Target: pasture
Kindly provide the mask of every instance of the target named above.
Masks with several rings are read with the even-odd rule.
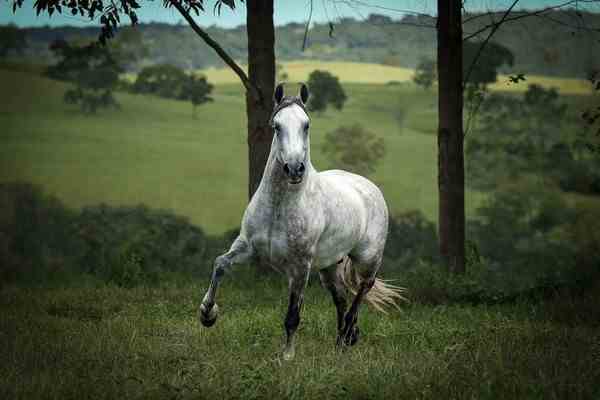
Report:
[[[335,351],[335,309],[328,295],[313,278],[307,290],[297,337],[296,358],[290,362],[282,361],[283,319],[287,305],[287,289],[284,277],[257,277],[240,266],[225,278],[217,299],[221,313],[213,329],[199,327],[196,310],[209,280],[186,278],[126,289],[101,282],[86,274],[76,282],[46,283],[41,287],[2,285],[0,298],[0,398],[15,399],[48,398],[241,399],[320,398],[367,399],[558,398],[589,399],[600,398],[600,315],[598,309],[599,285],[578,296],[556,290],[542,298],[524,296],[493,304],[427,295],[429,280],[421,284],[404,280],[399,270],[400,285],[408,284],[410,304],[403,304],[403,311],[382,315],[364,305],[358,318],[362,336],[357,346],[340,354]],[[238,226],[246,204],[247,158],[244,98],[239,83],[215,78],[214,102],[200,107],[195,120],[189,103],[117,93],[122,109],[87,115],[61,101],[66,85],[40,77],[35,70],[0,69],[0,85],[3,89],[0,107],[0,182],[21,181],[35,182],[73,208],[102,202],[114,205],[143,203],[154,208],[168,208],[214,235]],[[420,208],[430,220],[437,220],[437,164],[436,123],[437,103],[433,90],[428,92],[398,78],[359,69],[345,69],[371,79],[385,77],[385,81],[360,80],[340,73],[349,99],[342,111],[312,115],[312,160],[319,170],[330,166],[319,150],[324,134],[342,125],[358,122],[386,140],[386,155],[371,178],[380,185],[393,213]],[[542,79],[545,86],[557,84],[563,94],[585,94],[587,89],[580,81]],[[305,80],[308,72],[327,63],[314,63],[313,69],[299,63],[296,71],[291,63],[284,65],[292,80]],[[469,213],[483,200],[481,194],[466,192]],[[566,101],[580,101],[583,97],[565,96]],[[451,288],[441,279],[441,290]],[[401,83],[385,85],[392,79]]]
[[[283,339],[283,317],[287,305],[284,278],[256,281],[247,274],[237,272],[226,278],[219,296],[222,313],[214,328],[201,328],[195,316],[203,286],[195,284],[176,287],[122,289],[113,287],[63,289],[3,289],[0,293],[0,397],[7,399],[76,399],[81,398],[208,399],[311,399],[315,398],[364,399],[462,399],[466,398],[593,399],[600,395],[600,327],[598,323],[597,297],[551,299],[544,302],[525,300],[503,305],[427,304],[413,303],[404,306],[403,312],[381,315],[363,305],[359,320],[361,339],[358,344],[341,354],[335,352],[335,313],[329,295],[314,283],[308,288],[297,340],[296,358],[289,363],[280,358]]]
[[[189,103],[121,93],[116,94],[123,109],[105,111],[89,116],[62,102],[65,84],[43,78],[31,71],[22,72],[11,69],[0,69],[0,85],[3,89],[3,100],[0,106],[0,137],[3,144],[0,148],[0,182],[23,181],[37,183],[73,208],[102,202],[114,205],[143,203],[156,208],[165,208],[187,217],[210,233],[216,234],[238,226],[247,198],[247,157],[245,103],[240,84],[234,83],[217,83],[213,96],[214,102],[198,107],[198,119],[192,119],[192,109]],[[320,169],[331,167],[319,150],[324,134],[344,124],[360,123],[385,139],[386,155],[371,178],[380,185],[393,213],[409,209],[421,209],[430,220],[437,221],[437,160],[436,127],[437,101],[433,90],[425,91],[407,82],[391,85],[372,83],[349,83],[348,79],[363,79],[343,71],[390,80],[409,78],[407,70],[387,74],[392,67],[378,66],[382,71],[368,70],[368,63],[359,68],[347,63],[285,63],[291,80],[305,79],[311,69],[330,68],[335,73],[340,73],[349,98],[341,113],[330,109],[320,115],[313,115],[311,151],[315,166]],[[482,196],[467,191],[467,208],[469,213],[480,203]],[[561,86],[577,91],[580,86],[564,81]]]
[[[72,207],[103,202],[116,205],[144,203],[152,207],[167,208],[187,217],[210,233],[219,233],[237,226],[247,201],[247,158],[245,106],[240,84],[216,85],[213,102],[198,108],[198,119],[192,119],[192,106],[185,102],[164,100],[154,97],[116,94],[123,109],[105,111],[89,116],[62,102],[64,84],[21,72],[0,71],[0,85],[5,89],[0,111],[1,138],[3,145],[0,149],[0,182],[17,180],[37,183]],[[433,220],[437,212],[436,188],[437,164],[435,137],[414,130],[424,116],[433,130],[436,103],[431,94],[412,88],[379,85],[347,84],[348,101],[342,112],[327,111],[321,115],[313,115],[312,151],[315,167],[325,169],[327,165],[320,152],[320,144],[325,133],[341,125],[359,122],[386,140],[387,157],[381,162],[373,179],[381,185],[393,211],[420,208]],[[399,104],[405,107],[400,125],[395,110]],[[419,111],[411,116],[413,108]]]

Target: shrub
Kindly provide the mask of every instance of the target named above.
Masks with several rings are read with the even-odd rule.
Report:
[[[76,213],[65,208],[63,204],[55,197],[44,194],[38,186],[22,183],[1,183],[0,188],[0,282],[21,281],[27,281],[34,282],[47,279],[54,274],[66,273],[77,264],[77,260],[82,250],[81,243],[73,239],[73,224],[76,217]]]
[[[439,261],[438,242],[436,227],[434,223],[426,219],[421,210],[410,210],[389,219],[389,229],[384,256],[389,262],[397,268],[405,269],[410,268],[417,264],[420,260],[427,263],[434,263]]]
[[[327,71],[316,70],[310,73],[307,84],[311,91],[308,106],[309,111],[321,112],[325,110],[328,105],[332,105],[338,110],[342,109],[347,97],[339,81],[339,79]]]
[[[342,126],[333,131],[326,134],[322,149],[324,154],[328,155],[331,160],[330,168],[342,169],[363,175],[367,175],[373,173],[377,162],[381,160],[385,154],[385,148],[384,139],[376,135],[359,124],[355,124],[351,126]]]

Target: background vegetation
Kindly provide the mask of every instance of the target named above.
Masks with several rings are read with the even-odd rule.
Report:
[[[298,355],[294,363],[282,364],[279,353],[287,291],[281,276],[260,275],[243,265],[226,278],[219,299],[223,315],[213,330],[199,329],[194,315],[215,257],[226,249],[235,236],[246,201],[246,156],[244,96],[229,71],[205,67],[218,64],[184,27],[148,24],[110,50],[127,74],[111,74],[112,94],[120,107],[86,114],[76,105],[62,103],[62,96],[77,87],[77,79],[53,75],[44,63],[59,64],[60,58],[31,58],[34,50],[46,47],[50,33],[63,36],[79,46],[98,34],[96,30],[63,28],[26,30],[26,41],[11,29],[0,67],[0,140],[0,359],[0,398],[80,398],[82,393],[95,398],[135,397],[148,398],[312,398],[318,395],[333,398],[597,398],[600,366],[600,316],[596,306],[600,297],[600,159],[586,144],[596,139],[581,112],[597,108],[598,95],[583,78],[597,60],[582,46],[569,46],[568,35],[551,31],[540,18],[528,32],[543,35],[544,41],[516,41],[525,27],[518,24],[494,38],[516,56],[500,58],[505,73],[526,72],[526,81],[511,82],[504,73],[479,94],[480,108],[469,119],[466,139],[468,224],[467,273],[462,276],[446,275],[437,253],[436,90],[424,90],[411,82],[414,64],[432,54],[434,30],[419,29],[374,15],[363,22],[348,20],[336,27],[333,41],[325,25],[313,28],[307,53],[297,52],[303,26],[294,23],[278,29],[279,58],[278,74],[292,81],[305,80],[317,69],[336,76],[346,98],[343,107],[311,114],[311,154],[316,168],[341,167],[367,174],[382,188],[392,214],[382,274],[409,289],[403,312],[382,316],[364,308],[360,320],[363,336],[358,346],[343,354],[334,353],[334,307],[314,276],[310,281],[299,337]],[[243,26],[230,30],[208,29],[243,61]],[[202,85],[195,119],[189,118],[190,83]],[[369,159],[353,155],[364,139],[372,142]],[[147,50],[132,53],[132,44],[146,42]],[[425,17],[411,17],[403,22],[432,23]],[[342,60],[383,62],[388,65],[346,62]]]

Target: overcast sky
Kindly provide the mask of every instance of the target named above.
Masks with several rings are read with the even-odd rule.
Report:
[[[403,16],[404,12],[421,13],[436,15],[436,1],[428,0],[313,0],[313,21],[319,22],[334,21],[341,17],[352,17],[356,19],[362,19],[371,13],[385,14],[393,18],[399,18]],[[81,17],[74,17],[70,15],[54,15],[51,19],[47,14],[36,16],[33,6],[34,0],[25,0],[22,8],[18,10],[16,14],[12,14],[12,0],[0,0],[0,24],[14,23],[20,26],[41,26],[45,25],[58,26],[62,25],[89,26],[98,24]],[[292,22],[307,22],[311,0],[275,0],[275,25],[282,25]],[[205,0],[210,11],[195,18],[199,24],[205,26],[215,24],[221,26],[230,27],[245,24],[245,5],[237,0],[238,7],[233,11],[223,6],[221,17],[212,14],[212,5],[215,0]],[[163,0],[138,0],[142,6],[138,13],[140,22],[155,22],[178,23],[181,19],[176,10],[172,9],[166,9],[162,6]],[[507,9],[514,0],[466,0],[465,5],[469,11],[477,11],[495,9]],[[568,0],[520,0],[516,9],[533,9],[564,3]],[[589,8],[595,11],[600,11],[600,3]]]

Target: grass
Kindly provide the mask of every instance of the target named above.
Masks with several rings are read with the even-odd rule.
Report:
[[[6,288],[0,291],[0,397],[8,399],[137,398],[261,399],[266,398],[423,399],[472,398],[591,399],[600,397],[600,332],[596,298],[550,300],[543,303],[520,303],[491,306],[442,305],[430,306],[415,304],[405,306],[404,311],[386,316],[363,307],[359,321],[362,337],[358,345],[340,355],[334,351],[334,308],[327,294],[315,285],[309,286],[298,336],[295,361],[287,363],[280,359],[286,296],[285,281],[263,281],[254,285],[245,283],[236,272],[221,288],[219,299],[222,314],[213,329],[201,328],[194,317],[203,288],[194,284],[183,287],[121,289],[112,287],[65,289],[28,289]]]
[[[23,72],[0,70],[0,85],[4,90],[5,101],[0,104],[0,141],[0,182],[20,180],[41,184],[46,191],[59,197],[69,206],[78,207],[103,202],[116,205],[144,203],[152,207],[172,209],[213,234],[238,226],[247,200],[247,155],[245,105],[240,85],[216,85],[213,103],[199,107],[197,120],[192,119],[192,106],[184,102],[165,100],[153,97],[117,94],[122,111],[106,111],[90,116],[83,115],[78,109],[64,104],[61,99],[66,85]],[[314,164],[320,169],[331,167],[319,150],[325,133],[343,124],[360,123],[385,139],[387,154],[372,177],[382,188],[393,213],[420,207],[432,221],[437,219],[437,171],[436,138],[432,135],[424,135],[407,124],[399,124],[395,115],[397,106],[402,106],[409,121],[415,119],[410,114],[424,106],[430,110],[435,101],[430,93],[403,85],[394,86],[347,84],[348,101],[342,112],[328,111],[321,115],[312,115],[312,152]],[[469,196],[469,201],[476,201],[477,197]]]
[[[192,119],[192,109],[189,103],[120,93],[116,96],[123,108],[118,111],[105,111],[93,116],[83,115],[78,108],[66,105],[61,100],[67,85],[35,75],[36,68],[19,71],[17,66],[0,67],[0,85],[5,100],[0,105],[0,182],[23,181],[37,183],[73,208],[102,202],[115,205],[144,203],[151,207],[171,209],[214,235],[238,226],[247,201],[247,153],[245,104],[241,85],[209,76],[209,80],[217,80],[213,103],[198,107],[198,119]],[[407,83],[384,85],[372,83],[344,83],[349,99],[341,112],[329,110],[320,115],[312,115],[312,158],[318,170],[333,167],[319,150],[325,133],[345,124],[360,123],[386,140],[386,155],[371,178],[382,188],[392,212],[397,213],[410,209],[420,209],[433,221],[437,221],[437,149],[436,138],[437,102],[434,90],[426,91]],[[376,74],[374,65],[324,62],[284,62],[292,80],[302,80],[313,68],[329,68],[344,80],[372,79],[397,80],[407,78],[406,70],[391,72],[392,67],[379,66]],[[466,198],[468,215],[482,202],[482,195],[467,191]]]
[[[415,70],[409,68],[397,67],[371,63],[309,60],[310,61],[297,61],[281,62],[284,72],[288,74],[287,81],[294,82],[307,81],[310,73],[316,69],[326,70],[338,77],[341,82],[348,83],[383,84],[390,82],[411,82]],[[572,78],[563,78],[532,75],[526,75],[526,81],[518,84],[510,84],[508,75],[499,75],[497,82],[489,87],[492,91],[524,92],[529,84],[537,84],[546,88],[555,87],[561,94],[576,95],[589,95],[592,91],[591,83],[585,80]],[[238,83],[240,79],[228,68],[212,68],[197,71],[206,75],[209,81],[219,84]]]

